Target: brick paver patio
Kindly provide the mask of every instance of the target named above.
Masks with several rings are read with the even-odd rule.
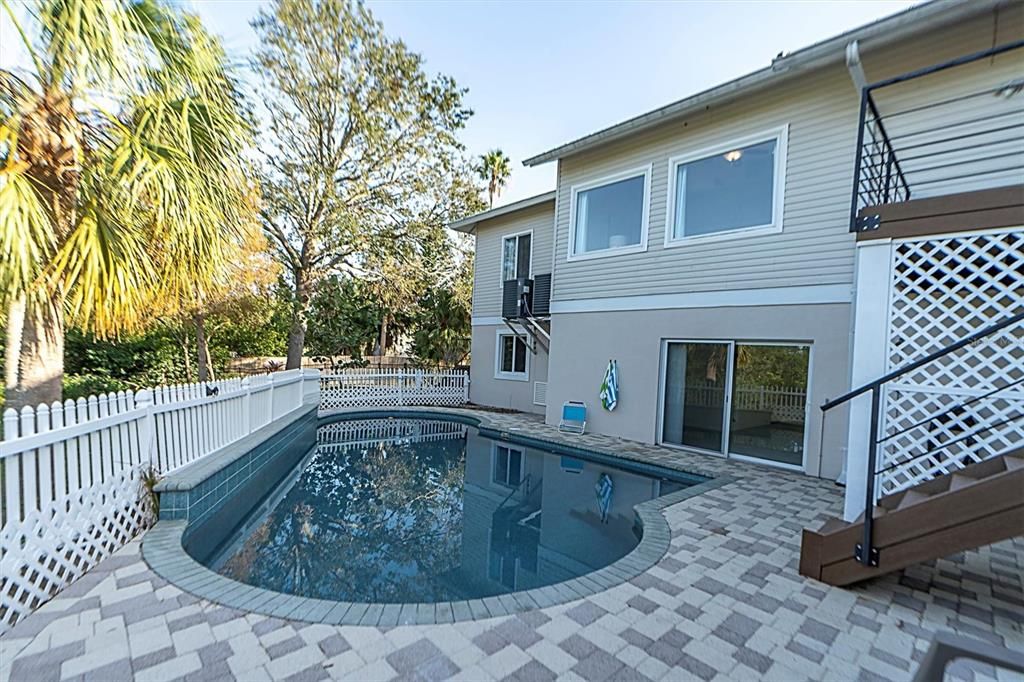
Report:
[[[665,514],[673,535],[668,553],[652,568],[628,582],[577,602],[515,615],[446,625],[377,627],[315,625],[248,614],[197,598],[160,579],[142,560],[137,539],[0,638],[0,681],[93,680],[253,680],[387,679],[656,680],[909,680],[935,632],[945,629],[1024,651],[1024,538],[916,566],[854,589],[833,588],[797,575],[800,530],[840,511],[842,491],[830,482],[674,450],[590,435],[574,440],[604,451],[712,474],[727,473],[738,480],[668,508]],[[557,432],[531,418],[513,415],[488,415],[504,427],[556,439]],[[954,663],[949,672],[956,679],[1013,679],[992,667]]]

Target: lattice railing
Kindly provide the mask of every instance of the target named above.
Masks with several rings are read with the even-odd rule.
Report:
[[[468,403],[469,373],[461,370],[433,371],[395,369],[353,369],[321,376],[320,384],[321,410],[363,406],[452,406]]]
[[[1013,326],[916,369],[885,388],[881,428],[883,443],[879,461],[881,494],[893,492],[1024,444],[1024,419],[1013,419],[1024,410],[1024,325]],[[1024,292],[1021,281],[1024,258],[1024,231],[1018,229],[894,242],[888,346],[888,369],[893,370],[941,349],[1001,319],[1024,310]],[[915,455],[935,450],[934,454],[900,464]]]
[[[148,496],[140,495],[142,475],[146,472],[166,473],[218,450],[305,404],[306,383],[315,391],[320,376],[316,370],[297,370],[206,385],[165,386],[128,393],[109,394],[3,413],[4,440],[0,444],[0,558],[0,633],[134,536],[148,521]]]
[[[11,521],[0,529],[0,634],[54,596],[58,592],[129,541],[152,521],[150,499],[142,484],[143,465],[123,469],[105,480],[78,489],[27,514],[23,519]]]

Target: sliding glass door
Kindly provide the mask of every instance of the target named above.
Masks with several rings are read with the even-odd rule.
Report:
[[[726,406],[729,377],[728,373],[731,344],[719,342],[668,342],[665,352],[664,405],[662,442],[724,454],[726,438]]]
[[[809,346],[795,344],[689,341],[667,341],[663,350],[663,403],[661,425],[661,442],[718,454],[746,458],[796,468],[803,466],[809,362]]]
[[[732,405],[729,434],[729,453],[795,467],[802,467],[805,429],[810,347],[803,345],[777,344],[750,344],[738,343],[734,346]]]

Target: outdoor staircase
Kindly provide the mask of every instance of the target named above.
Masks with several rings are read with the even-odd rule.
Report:
[[[873,546],[877,551],[877,566],[870,566],[857,560],[854,549],[863,536],[863,515],[851,523],[831,518],[817,532],[804,528],[799,569],[801,574],[834,585],[841,586],[865,580],[921,562],[1000,541],[1024,534],[1024,447],[964,467],[879,499],[873,511]]]

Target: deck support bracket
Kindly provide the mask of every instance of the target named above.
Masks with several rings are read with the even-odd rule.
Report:
[[[874,547],[870,548],[869,562],[864,560],[864,549],[862,543],[857,543],[855,546],[854,558],[861,564],[872,567],[878,567],[879,563],[879,550]]]

